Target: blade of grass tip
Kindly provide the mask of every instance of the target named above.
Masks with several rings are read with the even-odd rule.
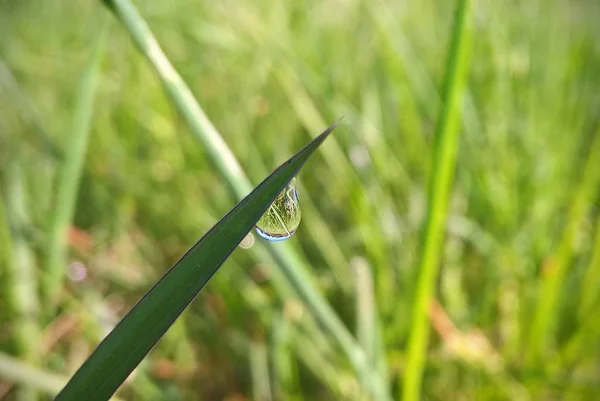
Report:
[[[537,306],[534,317],[525,358],[526,364],[531,367],[536,364],[542,356],[542,350],[546,349],[553,326],[555,314],[556,304],[562,284],[569,268],[575,242],[575,238],[580,225],[596,191],[600,182],[600,130],[596,129],[596,133],[583,174],[581,182],[570,207],[568,222],[555,255],[551,262],[550,268],[543,273],[541,294]]]
[[[67,146],[58,179],[58,187],[55,202],[55,210],[50,225],[50,232],[46,250],[46,259],[42,281],[42,290],[50,305],[54,305],[58,299],[65,274],[67,247],[67,231],[75,212],[75,205],[85,156],[87,149],[95,95],[99,80],[100,71],[105,45],[105,37],[108,32],[108,22],[104,19],[102,28],[94,48],[80,79],[75,100],[76,107],[74,112],[72,130],[67,141]]]
[[[252,228],[278,195],[295,175],[318,147],[335,128],[335,123],[294,156],[278,168],[213,227],[154,285],[103,341],[75,374],[55,400],[80,400],[95,401],[106,400],[122,383],[205,285],[231,253]]]
[[[414,305],[412,315],[412,326],[409,336],[407,361],[404,371],[405,375],[402,390],[402,399],[406,401],[418,400],[419,396],[426,357],[429,333],[428,313],[434,290],[441,255],[443,236],[448,206],[448,201],[455,168],[459,136],[459,124],[464,91],[468,75],[469,55],[472,39],[471,0],[459,0],[457,5],[455,19],[446,71],[445,83],[442,96],[443,102],[441,112],[436,130],[435,145],[432,174],[430,181],[427,219],[424,234],[424,241]]]
[[[129,0],[102,0],[114,13],[128,31],[134,42],[156,71],[167,93],[189,125],[192,132],[207,150],[207,153],[238,199],[242,198],[251,188],[250,182],[232,152],[197,102],[189,89],[175,70],[161,49],[146,23]],[[363,351],[316,287],[306,268],[287,243],[278,243],[267,248],[269,252],[278,263],[278,266],[297,292],[300,298],[319,322],[332,336],[346,355],[357,372],[369,369]],[[367,388],[371,388],[374,395],[378,400],[389,399],[386,395],[387,389],[383,388],[379,377],[373,376],[368,383],[363,383]]]
[[[7,191],[6,202],[6,210],[1,210],[4,229],[2,248],[6,267],[3,282],[8,306],[12,315],[11,327],[15,349],[18,356],[29,363],[34,364],[38,361],[40,354],[40,330],[38,322],[40,308],[38,294],[34,256],[28,240],[25,237],[23,227],[28,226],[29,222],[23,178],[18,157],[14,156],[9,163],[9,167],[6,172]],[[20,389],[17,393],[17,400],[32,400],[37,398],[32,387]],[[0,203],[4,205],[4,201]]]

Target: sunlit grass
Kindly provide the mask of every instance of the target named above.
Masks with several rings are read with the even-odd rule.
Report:
[[[351,362],[352,349],[364,349],[368,363],[378,364],[395,399],[411,374],[423,379],[412,391],[428,399],[495,399],[598,398],[598,291],[592,277],[598,270],[598,186],[591,177],[600,106],[599,5],[594,2],[473,2],[473,39],[454,179],[450,181],[447,218],[429,293],[441,308],[433,315],[416,304],[428,205],[429,184],[440,172],[433,167],[437,120],[444,107],[443,85],[457,2],[328,1],[288,2],[174,2],[141,0],[134,2],[164,53],[144,57],[130,31],[99,2],[43,3],[3,2],[0,11],[0,103],[0,194],[6,219],[2,219],[0,316],[8,329],[0,342],[0,351],[23,359],[34,370],[69,377],[112,326],[181,253],[269,172],[331,122],[344,115],[343,126],[297,178],[303,220],[292,239],[271,248],[255,235],[253,247],[236,250],[215,278],[118,393],[121,398],[212,399],[270,393],[272,399],[364,399],[363,379]],[[83,161],[65,262],[61,262],[60,303],[54,308],[42,301],[34,320],[22,320],[27,304],[17,305],[20,277],[30,274],[36,285],[27,300],[44,299],[40,286],[47,258],[54,207],[77,106],[77,82],[90,55],[102,14],[113,21],[94,105],[87,153]],[[159,62],[169,60],[238,164],[201,137],[166,84]],[[349,346],[339,348],[340,342],[290,280],[290,271],[301,270]],[[418,338],[430,338],[427,347],[420,347],[422,374],[411,369],[409,339],[415,319],[427,325],[427,318],[437,320]],[[15,159],[19,167],[25,219],[21,227],[11,222]],[[48,350],[30,359],[19,344],[30,345],[23,322],[37,330]],[[73,280],[67,265],[82,261],[88,276],[82,281]],[[31,270],[6,265],[20,253],[31,255]],[[20,391],[35,388],[17,377],[3,377]],[[61,321],[75,322],[61,331]],[[38,396],[47,389],[35,387]]]

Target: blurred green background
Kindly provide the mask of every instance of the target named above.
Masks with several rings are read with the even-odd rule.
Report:
[[[337,118],[345,116],[343,123],[297,178],[303,221],[288,246],[361,345],[373,352],[395,399],[401,392],[412,320],[420,264],[437,119],[455,8],[454,2],[361,0],[291,1],[135,1],[163,49],[255,184]],[[237,201],[167,96],[151,67],[133,44],[127,32],[99,1],[50,2],[1,0],[0,5],[0,373],[0,400],[49,400],[116,323],[158,278]],[[428,400],[600,399],[600,23],[600,2],[583,0],[475,1],[472,14],[474,31],[456,167],[434,300],[427,314],[432,326],[421,395]],[[347,358],[289,288],[264,248],[270,245],[255,235],[241,246],[118,392],[123,400],[368,400]],[[54,221],[60,203],[59,180],[74,151],[71,133],[80,108],[79,81],[104,20],[111,21],[91,117],[89,142],[76,184],[73,213],[66,235],[67,255],[59,256],[61,276],[59,301],[50,303],[43,289]],[[548,324],[537,324],[538,313],[548,313]]]

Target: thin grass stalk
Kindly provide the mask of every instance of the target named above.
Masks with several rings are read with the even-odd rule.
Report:
[[[249,305],[260,312],[258,316],[264,323],[271,322],[272,332],[272,358],[274,382],[274,398],[278,400],[282,399],[289,400],[303,399],[301,394],[302,390],[299,380],[297,362],[292,352],[294,346],[298,356],[304,352],[304,347],[298,343],[297,338],[310,338],[311,347],[319,358],[300,358],[307,368],[313,372],[316,378],[332,391],[337,392],[336,379],[328,380],[330,376],[324,373],[328,370],[332,370],[331,361],[328,357],[332,350],[328,343],[324,344],[323,332],[318,330],[314,321],[310,315],[301,313],[299,317],[285,316],[279,311],[275,311],[269,306],[271,301],[261,288],[251,280],[245,279],[235,283],[240,289],[241,294]],[[289,306],[298,302],[294,297],[285,301]]]
[[[543,272],[541,292],[535,313],[525,357],[526,365],[533,366],[543,357],[542,352],[548,345],[553,330],[557,301],[563,283],[569,269],[577,232],[589,207],[600,183],[600,130],[597,129],[580,184],[576,192],[570,208],[568,220],[557,250],[554,256],[550,261],[550,267]]]
[[[600,295],[600,288],[599,284],[600,274],[600,216],[598,216],[595,225],[595,238],[592,249],[592,255],[584,278],[582,284],[581,300],[579,305],[578,316],[581,323],[590,317],[589,311],[598,300]]]
[[[264,343],[252,342],[250,345],[250,352],[249,352],[253,394],[255,400],[266,401],[272,401],[268,356],[266,347]]]
[[[367,355],[368,362],[372,369],[379,372],[380,377],[385,381],[388,377],[386,355],[384,347],[382,343],[378,311],[375,295],[375,291],[373,277],[371,269],[367,262],[361,259],[357,259],[354,264],[354,272],[356,283],[356,307],[357,337],[359,342]],[[385,384],[389,387],[389,383]]]
[[[362,187],[363,183],[352,165],[344,153],[341,146],[336,141],[332,141],[324,146],[322,150],[326,161],[330,166],[332,171],[337,178],[335,186],[342,182],[346,182],[342,189],[351,201],[351,211],[362,221],[372,222],[377,221],[377,215],[371,205],[381,203],[380,199],[370,199],[362,188],[350,196],[348,192],[351,187]],[[298,81],[290,66],[288,66],[275,74],[301,122],[314,136],[318,133],[318,126],[324,125],[324,119],[305,88]],[[385,241],[382,234],[378,230],[367,233],[363,229],[361,233],[368,255],[375,264],[381,268],[386,265],[386,258]]]
[[[26,122],[31,125],[33,129],[34,139],[44,151],[44,154],[56,159],[61,159],[62,153],[55,145],[47,131],[46,126],[40,115],[39,111],[34,103],[28,96],[17,80],[9,67],[0,58],[0,93],[4,91],[4,87],[8,89],[11,99],[18,109],[20,117]]]
[[[108,29],[105,22],[93,51],[81,76],[75,101],[76,107],[74,112],[72,130],[66,142],[67,146],[58,178],[58,187],[55,202],[55,210],[50,225],[50,232],[46,250],[46,260],[42,280],[42,290],[49,305],[55,305],[58,300],[65,276],[67,252],[67,232],[75,213],[76,200],[83,169],[85,155],[87,151],[94,101],[99,80],[100,70],[104,48],[104,38]]]
[[[134,42],[156,71],[167,93],[190,127],[193,134],[205,147],[210,158],[226,181],[236,198],[241,199],[251,191],[252,187],[248,178],[228,146],[195,99],[192,93],[166,57],[150,30],[147,24],[129,0],[102,0],[112,10],[131,36]],[[315,286],[308,272],[298,257],[286,243],[279,243],[267,248],[277,262],[282,272],[293,286],[302,301],[320,323],[333,337],[361,377],[370,377],[369,381],[362,384],[379,400],[389,399],[386,395],[387,389],[383,388],[381,380],[375,372],[371,372],[366,360],[365,353]]]
[[[289,66],[283,70],[278,72],[277,76],[280,83],[293,106],[296,113],[303,125],[310,131],[315,132],[318,125],[323,124],[324,120],[305,88],[300,85]],[[367,252],[371,259],[375,261],[376,266],[379,266],[380,273],[376,275],[378,288],[386,288],[385,283],[390,283],[388,269],[382,269],[387,264],[385,242],[380,232],[371,232],[367,235],[364,231],[361,231]],[[341,177],[346,177],[360,186],[362,181],[336,141],[333,141],[322,148],[327,161],[333,170]],[[357,191],[356,196],[357,200],[352,209],[363,221],[372,222],[377,221],[376,214],[371,206],[373,199],[369,199],[363,191]],[[372,368],[377,371],[382,381],[382,387],[388,391],[389,387],[387,383],[387,362],[385,358],[370,361],[375,363]],[[378,197],[375,203],[380,204],[382,198]],[[365,350],[369,359],[369,351]],[[373,302],[375,302],[374,293],[373,294]],[[385,396],[389,398],[389,394]]]
[[[404,380],[402,388],[402,399],[406,401],[418,400],[423,378],[429,335],[428,311],[433,298],[436,278],[440,261],[451,186],[454,174],[459,137],[460,120],[469,64],[469,56],[472,39],[471,0],[459,0],[456,9],[455,19],[446,71],[445,85],[442,95],[443,103],[436,131],[432,176],[430,182],[427,218],[424,234],[424,242],[414,305],[412,315],[412,325],[409,337],[407,361],[404,371]]]
[[[14,349],[17,355],[29,364],[37,364],[40,354],[40,329],[38,323],[40,307],[39,303],[34,256],[23,228],[29,226],[29,218],[23,177],[19,157],[13,157],[7,172],[7,183],[6,210],[1,210],[3,223],[2,251],[6,271],[3,281],[6,299],[12,315],[11,321]],[[17,400],[34,400],[39,397],[33,387],[26,386],[17,390]],[[2,205],[4,209],[4,202],[0,202]]]
[[[275,400],[288,400],[295,401],[302,399],[302,395],[297,369],[297,363],[291,352],[291,345],[293,337],[292,333],[293,329],[290,319],[279,313],[272,316],[273,321],[271,335],[271,362],[273,366],[274,387],[273,390]]]

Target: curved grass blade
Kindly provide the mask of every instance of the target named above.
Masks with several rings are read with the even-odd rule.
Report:
[[[92,401],[107,400],[117,389],[210,279],[239,243],[254,226],[274,200],[317,148],[336,127],[336,122],[294,156],[278,168],[202,237],[144,296],[106,338],[102,342],[72,378],[55,400],[83,400]]]

